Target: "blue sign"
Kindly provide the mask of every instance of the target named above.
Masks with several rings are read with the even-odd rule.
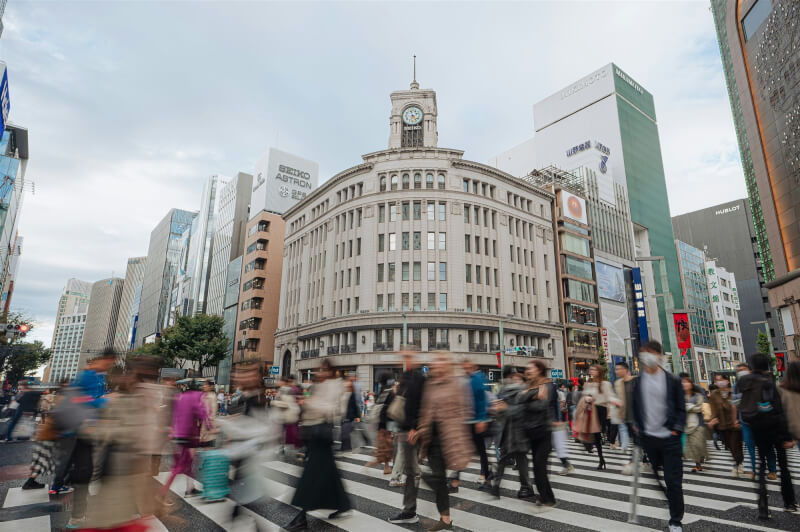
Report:
[[[647,323],[645,305],[645,300],[643,291],[643,287],[640,268],[631,268],[636,309],[636,316],[638,325],[640,345],[649,341],[649,337]]]
[[[563,369],[551,369],[550,371],[552,380],[553,379],[563,379],[564,377],[564,373]]]
[[[272,365],[274,366],[270,366],[269,373],[269,375],[279,375],[280,373],[280,367],[278,366]]]
[[[429,370],[430,369],[426,366],[422,366],[422,373],[426,375],[428,374]]]
[[[0,140],[2,138],[10,109],[10,103],[7,70],[6,65],[2,62],[2,68],[3,72],[2,77],[2,81],[0,81]]]

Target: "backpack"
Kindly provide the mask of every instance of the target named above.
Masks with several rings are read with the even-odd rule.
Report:
[[[751,374],[752,376],[741,386],[742,396],[739,406],[742,422],[754,428],[761,428],[773,424],[777,419],[777,391],[774,382],[765,376]]]

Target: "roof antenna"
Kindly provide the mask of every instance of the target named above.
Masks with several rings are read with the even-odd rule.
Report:
[[[419,89],[419,85],[417,81],[416,80],[416,55],[413,55],[413,80],[410,86],[411,89]]]

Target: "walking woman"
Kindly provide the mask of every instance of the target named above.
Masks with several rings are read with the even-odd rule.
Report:
[[[732,396],[729,379],[724,375],[718,373],[713,376],[716,388],[710,395],[709,402],[711,406],[712,418],[708,425],[717,428],[725,445],[731,453],[735,464],[731,472],[732,477],[736,478],[743,473],[743,442],[741,429],[735,407],[731,402]]]
[[[390,383],[388,376],[384,374],[380,379],[380,391],[373,409],[373,417],[377,414],[377,427],[376,448],[373,460],[364,465],[367,467],[371,467],[377,464],[384,464],[383,475],[391,475],[392,469],[389,465],[392,459],[394,448],[392,434],[388,429],[388,409],[395,396]]]
[[[593,443],[597,449],[599,457],[598,470],[606,469],[606,464],[603,456],[602,445],[602,433],[605,422],[608,416],[608,405],[613,402],[617,402],[610,382],[604,379],[605,369],[597,363],[589,368],[590,381],[584,384],[582,395],[576,411],[577,430],[580,438],[586,445],[588,451]]]
[[[791,435],[797,443],[800,450],[800,362],[794,360],[788,366],[784,377],[778,389],[787,420],[788,428]]]
[[[450,355],[445,353],[437,353],[430,370],[431,378],[425,385],[423,390],[419,422],[416,432],[409,432],[408,439],[409,443],[421,442],[420,456],[428,458],[431,474],[423,474],[423,479],[435,493],[435,501],[441,519],[428,531],[453,530],[453,523],[450,517],[449,495],[445,470],[460,471],[467,467],[474,451],[471,435],[466,423],[468,419],[467,399],[463,385],[454,375]]]
[[[306,445],[307,453],[304,469],[291,502],[293,506],[300,507],[300,511],[285,528],[289,532],[299,531],[307,529],[306,512],[322,508],[336,510],[328,517],[332,519],[341,516],[353,507],[344,489],[340,474],[336,466],[332,448],[333,442],[333,423],[339,412],[340,401],[344,391],[342,380],[333,378],[333,373],[330,362],[324,358],[317,373],[317,380],[310,389],[310,395],[303,400],[301,430],[301,436]]]
[[[707,433],[702,414],[704,399],[703,394],[698,392],[696,387],[688,375],[683,374],[680,379],[685,393],[686,409],[686,424],[684,434],[684,459],[696,463],[691,472],[699,472],[703,471],[702,463],[708,459],[706,439]]]
[[[554,495],[549,481],[547,468],[548,456],[552,447],[551,435],[552,427],[552,418],[550,401],[548,394],[553,393],[551,379],[547,377],[548,370],[545,364],[540,360],[533,360],[528,363],[525,374],[526,378],[526,389],[519,394],[517,401],[523,408],[524,413],[523,422],[525,430],[532,452],[533,461],[534,479],[538,493],[537,506],[553,507],[556,503]]]

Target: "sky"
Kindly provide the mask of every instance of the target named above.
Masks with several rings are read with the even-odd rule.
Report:
[[[387,148],[391,91],[407,89],[412,76],[412,55],[417,54],[417,78],[422,87],[437,90],[439,146],[465,150],[465,159],[483,162],[533,136],[533,103],[612,61],[654,95],[671,211],[675,215],[747,196],[712,17],[707,1],[689,2],[339,3],[66,1],[57,2],[9,0],[5,13],[0,58],[7,63],[11,106],[9,120],[29,129],[30,158],[26,179],[35,183],[35,194],[25,193],[20,229],[25,242],[11,308],[33,317],[35,328],[28,338],[50,343],[58,299],[68,278],[93,281],[124,273],[128,257],[146,255],[150,233],[171,207],[198,210],[203,181],[210,175],[252,171],[257,158],[271,146],[320,162],[320,182],[361,161],[360,155]]]

